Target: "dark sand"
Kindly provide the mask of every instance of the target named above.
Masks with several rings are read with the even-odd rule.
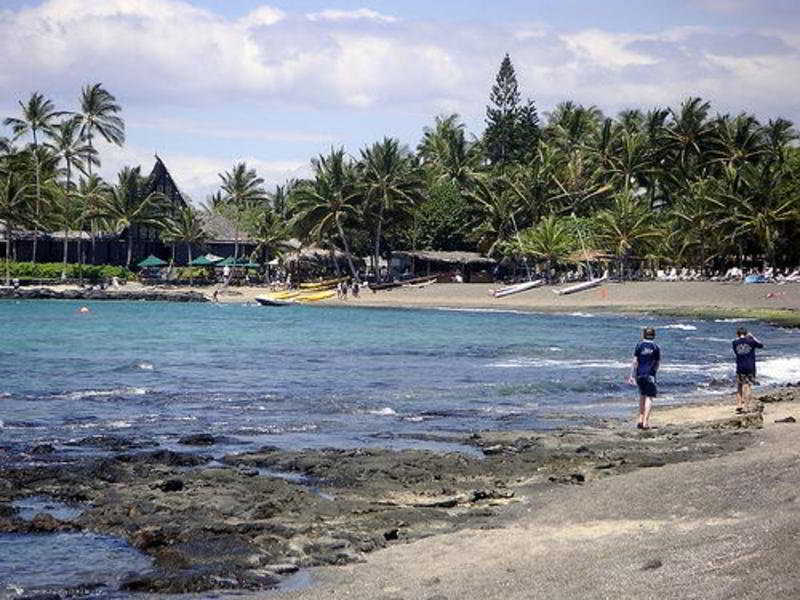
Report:
[[[372,600],[427,599],[566,599],[795,599],[800,597],[800,514],[798,424],[773,423],[775,419],[791,415],[800,420],[800,407],[795,403],[766,404],[763,429],[755,431],[755,443],[739,451],[701,461],[676,463],[592,481],[583,485],[558,485],[531,496],[509,509],[516,518],[498,529],[457,531],[368,554],[364,563],[313,571],[313,587],[275,595],[282,600],[310,600],[340,598]],[[729,407],[714,406],[656,410],[656,424],[671,422],[682,425],[730,413]]]

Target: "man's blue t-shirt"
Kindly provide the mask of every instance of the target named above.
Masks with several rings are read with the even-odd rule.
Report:
[[[751,336],[735,338],[732,343],[733,351],[736,357],[736,372],[741,373],[754,374],[756,371],[756,363],[755,348],[763,348],[763,344],[754,340]]]
[[[634,355],[637,359],[637,368],[636,377],[642,377],[655,376],[658,368],[658,364],[660,360],[660,350],[657,344],[649,340],[643,340],[635,347]]]

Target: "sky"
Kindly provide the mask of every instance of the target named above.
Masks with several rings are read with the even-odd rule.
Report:
[[[474,1],[388,0],[169,0],[0,0],[0,117],[19,116],[19,106],[38,90],[63,110],[78,110],[81,87],[99,82],[122,104],[127,136],[125,147],[100,146],[101,174],[111,181],[123,165],[139,165],[148,173],[158,153],[183,191],[197,204],[218,189],[220,174],[242,161],[255,168],[270,189],[288,179],[309,175],[311,158],[342,146],[352,155],[387,135],[414,148],[437,115],[459,114],[472,135],[482,134],[490,89],[505,53],[511,56],[523,98],[533,99],[542,118],[565,99],[597,107],[611,117],[626,108],[678,107],[687,96],[702,96],[719,113],[753,112],[762,121],[782,116],[800,124],[800,3],[795,0],[517,0]]]

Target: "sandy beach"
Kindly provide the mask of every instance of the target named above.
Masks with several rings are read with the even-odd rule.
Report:
[[[425,287],[409,286],[373,292],[366,287],[356,299],[350,294],[346,300],[332,299],[314,303],[315,305],[426,308],[436,307],[497,310],[546,311],[560,312],[585,309],[617,311],[647,311],[660,309],[726,311],[750,310],[754,309],[795,311],[800,309],[800,284],[748,284],[728,282],[612,282],[597,288],[566,296],[558,296],[552,291],[564,286],[548,286],[501,298],[494,298],[491,292],[498,284],[476,284],[438,283]],[[178,293],[195,292],[211,299],[216,288],[218,302],[233,303],[254,302],[256,297],[270,295],[270,289],[264,286],[238,286],[226,288],[222,286],[153,286],[130,282],[118,291],[153,291]],[[50,286],[55,291],[76,290],[76,286]]]
[[[315,600],[324,598],[379,599],[387,600],[480,598],[501,600],[540,598],[572,600],[606,598],[647,599],[792,599],[800,597],[800,555],[795,546],[800,522],[800,507],[796,487],[800,472],[796,424],[774,422],[791,416],[800,420],[800,407],[795,403],[766,404],[763,429],[755,430],[752,441],[744,442],[752,430],[743,430],[741,451],[723,455],[709,454],[708,460],[660,465],[579,485],[553,486],[537,494],[531,494],[509,509],[514,517],[497,528],[463,530],[381,550],[369,555],[364,563],[316,570],[311,577],[314,586],[273,596],[285,600]],[[715,422],[730,413],[730,404],[717,402],[709,405],[656,410],[654,421],[660,428],[692,428]]]

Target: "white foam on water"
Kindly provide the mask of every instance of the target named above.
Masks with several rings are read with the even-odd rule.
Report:
[[[702,341],[708,341],[720,343],[731,343],[732,339],[724,338],[711,337],[695,336],[690,336],[685,339],[691,340]]]
[[[656,327],[659,329],[668,329],[681,330],[692,331],[697,330],[697,327],[693,325],[683,324],[672,324]]]
[[[116,421],[107,422],[107,426],[116,429],[120,429],[129,428],[133,425],[131,423],[123,420]]]
[[[757,378],[763,383],[784,383],[800,381],[800,356],[792,357],[770,358],[757,361]]]
[[[727,318],[725,319],[716,319],[713,321],[720,323],[732,323],[747,322],[755,320],[756,319],[748,318]]]
[[[562,348],[555,346],[553,346],[548,348],[548,351],[554,352],[558,352],[562,351]]]
[[[142,370],[153,370],[155,366],[151,363],[146,361],[142,361],[137,363],[136,362],[136,367]]]
[[[390,407],[384,407],[384,408],[366,411],[369,414],[380,416],[396,416],[397,412]]]
[[[7,392],[0,392],[0,398],[6,398],[11,397],[11,393]]]
[[[568,313],[569,316],[585,318],[594,318],[596,315],[589,313],[578,312],[574,312],[572,313]]]
[[[79,400],[87,398],[118,396],[145,395],[148,391],[144,388],[117,388],[119,389],[101,390],[86,390],[66,393],[54,396],[57,398],[62,398],[72,400]]]
[[[482,313],[497,313],[501,314],[505,313],[510,314],[530,314],[526,311],[523,311],[511,309],[477,308],[442,307],[433,307],[434,310],[453,312]]]
[[[615,360],[566,360],[535,358],[512,358],[491,363],[485,366],[492,368],[530,368],[545,367],[566,369],[599,368],[617,369],[630,367],[630,362]]]

